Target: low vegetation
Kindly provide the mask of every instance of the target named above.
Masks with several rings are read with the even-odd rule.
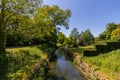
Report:
[[[47,59],[46,58],[48,54],[49,53],[53,50],[52,49],[45,46],[37,46],[33,47],[27,47],[19,48],[7,49],[6,58],[6,62],[4,62],[6,66],[5,69],[3,64],[3,67],[0,72],[0,74],[3,74],[4,72],[4,77],[0,75],[1,76],[0,79],[7,79],[5,78],[12,79],[10,78],[15,79],[25,79],[31,76],[31,74],[35,73],[34,72],[34,69],[38,66],[43,59]]]
[[[120,66],[119,68],[120,62],[119,64],[120,58],[120,49],[116,50],[115,50],[105,54],[101,54],[97,56],[93,57],[83,57],[82,60],[84,61],[94,68],[94,70],[102,71],[104,74],[108,79],[112,79],[116,80],[117,79],[118,80],[120,75]]]
[[[120,67],[119,69],[120,62],[119,64],[120,58],[120,49],[114,50],[104,53],[102,53],[96,56],[87,57],[82,55],[82,53],[85,49],[87,52],[87,50],[91,51],[96,49],[95,48],[92,44],[92,46],[84,46],[86,47],[82,46],[84,47],[73,48],[69,48],[69,50],[70,50],[74,53],[76,54],[77,52],[77,56],[82,56],[80,57],[81,61],[86,63],[91,67],[93,68],[93,71],[100,71],[103,76],[107,79],[110,80],[108,79],[118,80],[120,79],[119,75],[120,77]],[[72,63],[78,64],[78,62],[77,58],[78,57],[74,58],[74,62]]]

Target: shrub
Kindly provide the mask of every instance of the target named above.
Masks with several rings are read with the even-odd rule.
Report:
[[[120,40],[119,42],[117,41],[115,42],[107,42],[109,49],[112,50],[120,49]]]
[[[108,47],[108,45],[95,45],[95,47],[97,51],[98,54],[103,53],[110,51]]]
[[[86,57],[92,56],[96,56],[97,55],[97,51],[95,50],[83,50],[83,56],[88,56]]]

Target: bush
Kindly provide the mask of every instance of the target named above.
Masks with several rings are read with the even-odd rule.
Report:
[[[83,56],[88,56],[86,57],[95,56],[97,55],[97,51],[95,50],[91,50],[93,49],[89,50],[83,50]]]
[[[96,44],[95,46],[98,54],[99,53],[104,53],[108,52],[112,50],[120,49],[120,42],[116,41],[117,42],[113,41],[115,42],[106,42],[105,44],[105,42],[102,44]]]
[[[110,51],[108,47],[108,45],[95,45],[95,47],[97,51],[98,54],[103,53]]]
[[[117,41],[115,42],[107,42],[109,49],[112,50],[120,49],[120,40],[119,42]]]

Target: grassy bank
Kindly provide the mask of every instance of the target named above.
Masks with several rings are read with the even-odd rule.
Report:
[[[120,64],[119,61],[120,63],[120,49],[117,50],[115,50],[108,53],[97,55],[99,56],[91,57],[83,57],[82,60],[87,63],[94,68],[94,71],[99,71],[103,72],[103,74],[106,78],[115,80],[119,80],[120,79],[119,75],[120,77],[120,66],[119,68]]]
[[[120,64],[119,62],[120,60],[120,49],[111,51],[111,52],[106,53],[98,55],[99,56],[87,57],[83,57],[82,55],[82,51],[88,49],[94,49],[94,47],[92,46],[88,46],[86,47],[82,47],[74,48],[70,48],[70,49],[73,53],[77,53],[78,54],[76,55],[81,57],[79,59],[83,62],[87,63],[90,67],[92,67],[94,72],[100,72],[100,74],[101,74],[108,80],[112,79],[115,80],[120,80],[120,66],[119,68]],[[77,56],[74,60],[74,63],[78,63],[78,61]]]
[[[34,68],[39,64],[40,64],[41,61],[46,58],[49,53],[52,52],[53,49],[46,46],[37,46],[33,47],[29,47],[17,48],[7,49],[6,58],[5,62],[3,62],[7,67],[4,68],[4,64],[1,71],[0,69],[0,75],[1,73],[0,78],[3,79],[8,79],[6,78],[11,79],[24,79],[28,78],[34,71]],[[4,76],[1,74],[4,73]]]

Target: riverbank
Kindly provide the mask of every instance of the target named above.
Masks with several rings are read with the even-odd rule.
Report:
[[[86,62],[87,64],[93,68],[94,72],[99,72],[99,75],[100,73],[103,77],[104,75],[105,80],[120,80],[120,66],[119,68],[120,64],[119,62],[120,60],[120,49],[116,49],[118,50],[114,50],[110,52],[98,55],[99,56],[89,57],[83,57],[82,61]]]
[[[73,53],[75,55],[74,60],[74,62],[73,62],[80,71],[81,72],[89,79],[87,80],[93,80],[91,79],[95,80],[93,79],[98,80],[120,80],[119,73],[120,75],[120,68],[118,67],[120,64],[117,62],[120,61],[119,55],[120,57],[120,51],[119,49],[117,50],[112,51],[107,53],[92,57],[83,57],[81,52],[83,51],[78,51],[83,49],[79,48],[73,48],[75,49],[70,49]]]
[[[75,57],[77,61],[76,62],[75,64],[74,64],[79,71],[85,78],[85,80],[106,80],[102,74],[103,73],[101,73],[97,71],[98,72],[94,71],[94,69],[93,68],[83,61],[81,61],[79,55],[78,55]]]

